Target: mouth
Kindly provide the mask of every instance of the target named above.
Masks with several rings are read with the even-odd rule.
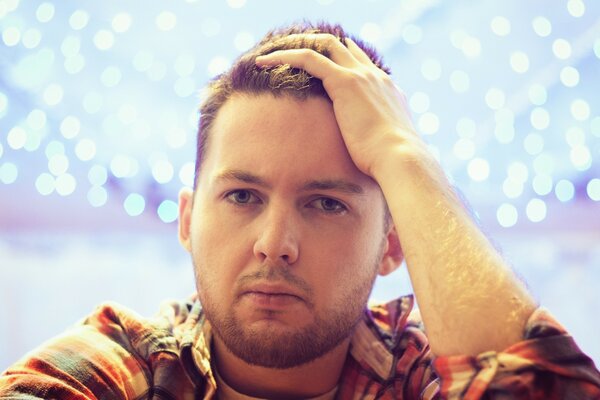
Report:
[[[305,302],[305,299],[296,291],[292,288],[280,285],[270,285],[263,284],[259,285],[254,285],[245,289],[242,293],[241,298],[250,301],[255,306],[259,308],[277,309],[281,309]]]

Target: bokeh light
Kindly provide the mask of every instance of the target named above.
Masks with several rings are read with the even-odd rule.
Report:
[[[136,193],[132,193],[127,196],[123,204],[124,208],[128,215],[133,216],[137,216],[143,213],[145,206],[145,201],[144,197]]]
[[[8,144],[12,149],[17,150],[23,148],[27,140],[27,132],[21,127],[16,126],[12,128],[8,133],[6,139]]]
[[[468,164],[468,173],[471,179],[475,181],[482,181],[486,180],[489,176],[490,169],[488,161],[484,159],[480,158],[473,158]]]
[[[87,194],[87,198],[89,203],[94,207],[100,207],[106,204],[108,199],[108,194],[105,188],[101,187],[103,186],[93,185],[89,190]]]
[[[101,29],[95,33],[93,38],[93,42],[97,49],[104,51],[108,50],[113,47],[115,40],[114,34],[110,30]]]
[[[37,8],[36,12],[36,16],[39,22],[43,23],[47,23],[53,19],[55,13],[55,9],[53,4],[49,2],[45,2],[41,4]]]
[[[498,207],[496,215],[498,221],[501,226],[507,228],[514,226],[518,220],[518,211],[514,205],[507,203],[503,203]]]
[[[52,193],[55,189],[55,177],[50,174],[45,172],[39,175],[36,180],[35,183],[36,190],[42,195],[46,196]]]
[[[546,203],[542,200],[537,198],[533,198],[527,203],[526,210],[526,214],[529,220],[533,222],[540,222],[546,218],[547,210]]]
[[[99,186],[104,185],[107,181],[108,175],[107,170],[104,166],[100,165],[93,165],[89,170],[88,175],[88,179],[91,184],[95,186]]]
[[[18,167],[14,163],[8,162],[4,162],[6,163],[0,164],[0,182],[7,184],[11,184],[15,182],[18,176]]]
[[[94,142],[90,139],[85,138],[79,141],[76,146],[75,151],[78,158],[82,161],[88,161],[94,158],[96,151],[96,146]]]
[[[569,87],[574,87],[578,85],[580,78],[579,73],[577,69],[571,66],[567,66],[562,68],[560,72],[560,80],[564,86]]]
[[[495,16],[491,21],[490,25],[491,29],[496,35],[501,36],[506,36],[510,34],[511,30],[511,25],[510,21],[506,18],[502,16]]]
[[[188,187],[193,187],[194,181],[195,167],[194,163],[190,162],[186,162],[181,168],[179,172],[179,176],[180,182],[184,185]]]
[[[567,9],[570,15],[574,17],[578,18],[583,16],[585,12],[585,3],[581,0],[568,0],[567,3]]]
[[[164,31],[168,31],[172,30],[176,27],[177,23],[177,19],[176,15],[172,12],[168,11],[163,11],[157,15],[155,22],[159,30]]]
[[[76,180],[73,175],[68,173],[64,173],[64,174],[57,176],[55,182],[55,189],[58,194],[62,196],[67,196],[71,194],[75,191],[76,187]]]
[[[542,16],[536,16],[532,21],[532,27],[536,34],[542,37],[545,37],[550,35],[552,31],[552,25],[548,19]]]
[[[573,199],[575,194],[575,188],[572,182],[566,179],[562,179],[556,183],[555,188],[555,194],[558,200],[562,202],[567,202]]]
[[[510,65],[513,70],[519,74],[523,74],[529,70],[530,63],[529,58],[526,53],[520,51],[516,51],[510,55]]]
[[[72,29],[76,31],[84,29],[87,25],[89,21],[90,17],[86,11],[82,10],[75,10],[71,15],[69,19],[69,23]]]
[[[598,178],[592,178],[588,183],[586,187],[586,190],[588,197],[594,201],[600,201],[600,179]]]
[[[571,44],[567,40],[562,38],[557,38],[559,39],[554,40],[552,44],[552,50],[555,56],[559,59],[564,60],[568,59],[571,55],[572,51]]]
[[[118,33],[123,33],[129,30],[132,23],[132,19],[131,15],[125,12],[120,12],[114,16],[112,20],[111,25],[114,31]]]
[[[170,223],[176,220],[178,216],[178,206],[176,202],[167,199],[160,203],[157,209],[157,213],[159,217],[162,221],[166,223]]]

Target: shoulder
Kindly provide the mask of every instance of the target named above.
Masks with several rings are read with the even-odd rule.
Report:
[[[198,307],[193,307],[197,303],[195,296],[182,300],[166,300],[162,302],[157,313],[150,317],[144,317],[129,308],[114,302],[105,302],[101,304],[87,317],[79,323],[75,329],[85,330],[99,334],[131,353],[147,361],[151,358],[152,354],[159,352],[166,352],[178,355],[180,344],[188,330],[196,326],[198,321],[198,315],[192,315],[200,313]]]
[[[164,303],[157,315],[151,318],[145,318],[128,308],[113,302],[102,303],[88,316],[62,334],[48,341],[29,353],[0,376],[0,393],[5,393],[57,398],[87,398],[93,395],[97,397],[136,398],[145,395],[152,386],[154,369],[153,363],[158,359],[178,359],[178,344],[174,332],[183,320],[181,316],[190,311],[185,302],[170,302]]]

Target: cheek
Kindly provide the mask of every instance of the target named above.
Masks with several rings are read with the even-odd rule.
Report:
[[[338,301],[340,296],[353,296],[352,291],[369,287],[376,275],[381,257],[382,242],[383,238],[380,232],[378,236],[372,235],[366,235],[355,232],[355,234],[345,234],[334,239],[323,240],[317,244],[309,254],[308,246],[305,246],[305,262],[320,266],[313,271],[313,281],[323,302]]]
[[[226,293],[225,288],[231,287],[237,271],[243,263],[243,250],[239,230],[230,228],[224,220],[208,210],[198,209],[192,224],[192,236],[191,245],[197,282],[199,289],[216,293]]]

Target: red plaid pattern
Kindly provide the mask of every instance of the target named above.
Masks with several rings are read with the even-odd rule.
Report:
[[[500,398],[525,399],[600,399],[600,376],[591,359],[584,355],[564,329],[544,310],[537,310],[529,320],[522,341],[501,352],[486,352],[475,357],[459,356],[434,358],[429,349],[427,338],[417,313],[412,311],[414,298],[407,296],[385,304],[370,306],[356,330],[338,388],[337,399],[485,399]],[[211,399],[216,397],[216,385],[210,361],[210,326],[205,319],[200,303],[193,299],[187,302],[171,302],[163,306],[156,317],[146,319],[116,304],[108,303],[101,306],[90,316],[73,328],[30,353],[0,376],[0,399]]]

